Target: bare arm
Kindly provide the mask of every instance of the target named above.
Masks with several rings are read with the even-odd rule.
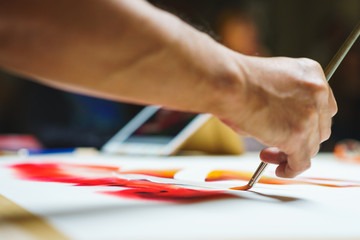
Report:
[[[215,42],[208,36],[194,29],[172,15],[160,10],[141,0],[67,0],[57,1],[35,0],[13,0],[0,2],[0,66],[59,88],[115,100],[146,104],[158,104],[169,108],[187,111],[212,113],[230,125],[234,130],[254,137],[266,144],[277,148],[264,150],[262,160],[279,164],[278,176],[293,177],[309,167],[310,157],[317,153],[320,143],[329,137],[331,118],[336,113],[336,104],[330,89],[325,80],[321,67],[309,59],[261,58],[250,57],[236,53]]]
[[[29,1],[16,0],[3,3],[0,22],[5,30],[0,39],[0,64],[4,67],[66,90],[84,92],[111,99],[148,104],[159,104],[183,110],[204,111],[207,104],[212,105],[215,101],[212,95],[215,89],[222,91],[221,81],[236,81],[229,65],[233,65],[233,71],[239,72],[233,61],[229,61],[225,48],[217,44],[206,35],[195,30],[175,17],[152,6],[141,0],[101,1],[97,0],[84,0],[74,1],[70,0],[56,1],[33,0]],[[184,98],[189,100],[184,104]]]

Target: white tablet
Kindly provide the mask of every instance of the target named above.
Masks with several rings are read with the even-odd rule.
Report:
[[[198,114],[188,113],[164,109],[157,106],[148,106],[141,111],[112,138],[103,146],[101,150],[106,153],[126,154],[145,155],[169,155],[174,154],[185,141],[212,116],[209,114]]]

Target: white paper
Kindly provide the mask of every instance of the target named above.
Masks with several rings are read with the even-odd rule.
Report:
[[[18,179],[7,165],[16,163],[31,162],[45,163],[50,162],[118,166],[123,170],[152,169],[183,169],[175,175],[175,179],[165,179],[147,176],[127,175],[129,179],[145,178],[151,181],[160,183],[169,181],[186,187],[200,189],[225,189],[229,187],[245,185],[247,181],[229,181],[205,182],[204,179],[209,172],[216,169],[246,171],[254,172],[260,161],[257,154],[246,154],[239,157],[211,157],[207,156],[155,158],[114,156],[77,157],[65,156],[47,156],[26,158],[4,157],[0,158],[0,193],[29,211],[44,218],[56,228],[71,239],[82,240],[103,239],[213,239],[266,238],[278,239],[335,238],[360,238],[359,218],[360,214],[360,187],[336,188],[304,184],[296,185],[272,185],[259,183],[250,191],[227,191],[238,197],[185,204],[171,202],[133,199],[106,195],[98,192],[123,189],[120,187],[86,186],[75,186],[67,183],[37,182]],[[300,176],[299,180],[307,181],[311,177],[346,180],[346,183],[330,182],[337,184],[360,184],[360,165],[354,165],[338,162],[331,154],[322,154],[313,159],[312,168]],[[265,171],[265,176],[273,176],[274,165]]]

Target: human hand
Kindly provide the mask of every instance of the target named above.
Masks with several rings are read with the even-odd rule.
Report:
[[[263,162],[278,164],[276,171],[278,177],[294,177],[309,168],[311,164],[310,160],[319,150],[320,143],[328,139],[331,132],[331,119],[337,111],[337,105],[331,90],[326,80],[321,66],[315,61],[303,58],[297,59],[280,57],[274,58],[245,57],[240,65],[244,73],[244,79],[242,97],[243,104],[239,104],[242,109],[237,109],[238,105],[233,102],[228,116],[223,120],[241,134],[252,136],[271,148],[265,148],[260,155]]]

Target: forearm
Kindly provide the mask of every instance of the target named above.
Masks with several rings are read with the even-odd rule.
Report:
[[[262,155],[264,161],[280,164],[277,170],[278,176],[293,177],[310,166],[310,158],[317,153],[320,143],[330,136],[331,117],[337,112],[336,103],[319,64],[308,59],[268,58],[249,57],[234,52],[220,45],[204,34],[197,31],[173,16],[153,7],[142,0],[61,0],[56,1],[40,0],[10,0],[0,2],[0,66],[60,88],[110,99],[145,104],[157,104],[179,110],[213,113],[239,133],[245,133],[258,139],[263,143],[277,148],[265,151]]]
[[[234,53],[224,48],[205,35],[188,26],[177,18],[142,1],[103,1],[97,0],[57,1],[55,5],[52,1],[40,0],[27,1],[16,0],[1,3],[0,14],[0,65],[6,68],[49,84],[67,90],[79,92],[115,100],[146,104],[158,104],[181,110],[217,113],[221,111],[224,98],[239,85],[240,68],[233,59]]]

